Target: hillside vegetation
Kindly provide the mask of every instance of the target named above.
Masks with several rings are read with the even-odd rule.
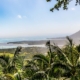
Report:
[[[79,45],[75,47],[74,43],[73,45],[73,40],[68,37],[67,38],[68,42],[65,46],[65,47],[61,49],[62,48],[60,48],[56,45],[51,45],[50,41],[47,42],[46,45],[48,49],[48,50],[47,54],[43,55],[45,54],[35,54],[31,57],[26,54],[32,54],[30,53],[23,53],[22,50],[24,50],[20,47],[17,47],[15,50],[14,54],[5,55],[7,54],[5,53],[1,54],[0,57],[0,80],[80,80],[80,45]]]
[[[36,54],[34,53],[42,53],[42,54],[47,52],[48,51],[46,47],[25,47],[27,48],[23,47],[21,52],[23,53],[27,52],[26,53]],[[14,48],[11,48],[7,49],[0,49],[0,53],[14,53],[16,49]]]

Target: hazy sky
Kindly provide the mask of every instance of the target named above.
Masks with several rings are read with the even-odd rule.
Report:
[[[54,5],[56,0],[52,0],[52,2],[47,3],[46,0],[0,0],[0,38],[9,37],[23,37],[27,36],[25,37],[41,36],[47,36],[52,35],[53,37],[55,36],[59,36],[64,35],[71,34],[79,30],[80,30],[80,6],[75,6],[75,3],[73,2],[70,3],[68,11],[64,11],[61,9],[60,11],[56,11],[56,9],[53,13],[48,10]],[[72,0],[74,1],[76,0]]]

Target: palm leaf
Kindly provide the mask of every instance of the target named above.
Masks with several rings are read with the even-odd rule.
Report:
[[[10,60],[9,56],[3,55],[1,55],[0,58],[0,63],[3,67],[8,65],[9,63],[9,58]]]
[[[14,80],[14,76],[10,74],[5,74],[6,80]]]
[[[56,53],[57,51],[57,55],[62,55],[62,58],[63,56],[66,62],[67,63],[72,66],[72,64],[66,55],[59,47],[55,45],[54,47],[53,45],[53,50],[54,48]]]
[[[59,75],[59,76],[62,75],[60,76],[65,77],[69,75],[70,77],[70,74],[69,74],[71,70],[71,66],[70,65],[63,62],[62,62],[58,61],[60,62],[55,62],[51,64],[51,68],[50,73],[53,73],[50,75],[54,74],[52,75],[56,77]]]
[[[20,73],[15,73],[14,76],[15,80],[22,80]]]
[[[47,79],[47,76],[45,72],[43,71],[39,71],[37,72],[32,76],[31,80],[40,80]]]
[[[37,54],[39,55],[34,55],[33,58],[35,60],[41,60],[45,63],[48,64],[49,63],[49,59],[45,56],[41,54]]]

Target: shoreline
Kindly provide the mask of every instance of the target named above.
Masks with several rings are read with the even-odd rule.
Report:
[[[39,40],[35,41],[36,40],[32,41],[16,41],[4,43],[0,43],[0,49],[13,48],[15,48],[19,46],[24,47],[46,47],[46,42],[50,40]],[[54,43],[59,46],[61,47],[66,44],[66,39],[53,39],[55,40],[51,40],[50,39],[51,44],[55,44]]]

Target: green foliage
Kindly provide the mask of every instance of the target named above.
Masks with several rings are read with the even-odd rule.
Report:
[[[31,80],[42,80],[47,79],[47,76],[45,72],[43,71],[39,71],[35,73],[34,74],[31,78]]]
[[[46,45],[49,50],[48,51],[47,55],[39,54],[34,55],[32,59],[30,60],[26,60],[26,57],[25,55],[20,55],[21,49],[23,48],[19,47],[16,49],[14,54],[13,57],[8,56],[4,55],[0,55],[0,68],[3,68],[0,71],[0,80],[80,80],[80,59],[79,48],[80,46],[76,46],[76,48],[74,44],[73,45],[73,40],[68,37],[67,38],[68,41],[66,46],[65,44],[65,47],[61,49],[62,48],[60,48],[54,44],[55,45],[52,45],[49,40],[46,44]],[[26,64],[24,64],[25,62],[26,61]]]
[[[76,46],[77,51],[80,53],[80,44]]]
[[[67,10],[68,9],[68,5],[69,5],[71,1],[74,1],[72,0],[56,0],[56,3],[53,8],[52,8],[49,10],[53,12],[55,10],[53,9],[59,10],[59,8],[63,7],[63,10]],[[80,4],[80,0],[75,0],[75,5],[76,5]],[[48,2],[53,1],[51,0],[45,0]]]
[[[20,73],[16,73],[14,76],[14,79],[17,80],[22,80]]]

